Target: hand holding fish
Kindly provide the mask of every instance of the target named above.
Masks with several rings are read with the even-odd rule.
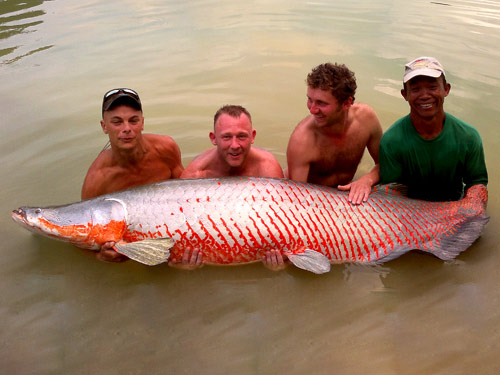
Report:
[[[199,248],[187,246],[184,251],[181,264],[174,259],[172,259],[168,262],[169,266],[180,269],[187,270],[192,270],[200,268],[206,263],[203,260],[203,255]]]
[[[272,249],[274,250],[267,251],[262,258],[262,262],[265,267],[273,271],[279,271],[284,269],[288,266],[289,262],[286,255],[282,256],[280,250]]]
[[[112,262],[121,263],[130,259],[126,256],[117,252],[115,246],[116,242],[110,241],[105,243],[101,246],[100,251],[96,253],[96,258],[102,261],[107,262]]]
[[[349,191],[348,200],[351,204],[358,205],[367,201],[372,189],[372,183],[370,179],[365,175],[359,179],[348,184],[344,185],[338,185],[338,189],[342,191]]]

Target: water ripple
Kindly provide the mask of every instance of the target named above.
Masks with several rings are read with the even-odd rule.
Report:
[[[16,0],[7,0],[0,2],[0,57],[5,57],[6,59],[0,61],[0,65],[4,65],[11,64],[25,57],[41,51],[49,49],[52,45],[30,47],[29,45],[25,47],[26,39],[15,38],[21,34],[33,33],[37,31],[36,27],[44,23],[40,18],[45,15],[45,11],[40,9],[33,9],[43,4],[44,1],[34,1],[28,2]]]

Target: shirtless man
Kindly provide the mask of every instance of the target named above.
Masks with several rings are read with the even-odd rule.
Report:
[[[142,134],[144,127],[144,120],[141,101],[137,93],[133,89],[121,88],[108,91],[103,98],[101,127],[104,133],[108,135],[110,148],[103,150],[89,168],[82,187],[81,198],[87,199],[108,193],[136,186],[179,177],[183,171],[180,149],[174,140],[169,136],[150,134]],[[114,242],[107,242],[102,247],[96,258],[104,261],[119,262],[129,259],[113,250]],[[189,268],[190,263],[196,264],[202,262],[195,256],[193,260],[186,251],[183,268]]]
[[[246,176],[283,178],[283,172],[279,163],[271,153],[260,148],[252,147],[256,134],[256,130],[252,128],[251,115],[244,107],[233,105],[227,105],[220,108],[214,116],[214,131],[209,133],[210,140],[216,148],[209,149],[196,157],[186,168],[180,178],[199,178],[233,176]]]
[[[260,148],[252,147],[257,132],[252,126],[251,115],[244,107],[235,105],[227,105],[220,108],[214,116],[214,130],[208,134],[212,143],[216,148],[209,149],[198,156],[188,165],[182,174],[180,178],[201,178],[231,176],[245,176],[279,178],[283,178],[283,172],[279,163],[271,153]],[[270,250],[264,255],[262,261],[267,268],[274,270],[279,270],[286,267],[286,262],[282,257],[278,250]]]
[[[101,127],[104,133],[108,135],[110,148],[103,150],[89,168],[82,187],[81,198],[87,199],[108,193],[136,186],[179,177],[183,170],[180,149],[172,138],[164,135],[142,134],[144,127],[144,120],[141,101],[137,93],[130,89],[114,89],[106,93],[103,99]]]
[[[313,183],[336,187],[341,190],[349,191],[349,201],[354,204],[359,204],[367,200],[372,188],[379,180],[378,150],[382,132],[380,123],[373,109],[368,105],[354,102],[355,91],[357,87],[354,74],[344,65],[325,63],[314,68],[307,78],[307,106],[311,114],[299,123],[290,138],[287,149],[288,177],[293,180]],[[375,164],[372,170],[355,181],[352,181],[365,149],[367,148]]]

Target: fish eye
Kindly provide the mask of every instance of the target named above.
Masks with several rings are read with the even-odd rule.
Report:
[[[42,209],[39,208],[35,209],[35,213],[38,214],[42,213],[41,212],[41,210]]]

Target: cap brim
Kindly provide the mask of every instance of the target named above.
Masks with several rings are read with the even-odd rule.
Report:
[[[440,77],[443,73],[443,72],[433,69],[421,68],[423,69],[417,69],[410,72],[404,76],[403,83],[407,82],[411,79],[417,76],[427,76],[431,77],[436,78]]]
[[[114,105],[118,101],[125,103],[127,103],[127,102],[131,104],[133,103],[136,108],[142,110],[142,104],[137,100],[133,97],[129,95],[124,93],[121,93],[113,97],[110,98],[111,100],[106,101],[103,106],[103,111],[106,111]]]

